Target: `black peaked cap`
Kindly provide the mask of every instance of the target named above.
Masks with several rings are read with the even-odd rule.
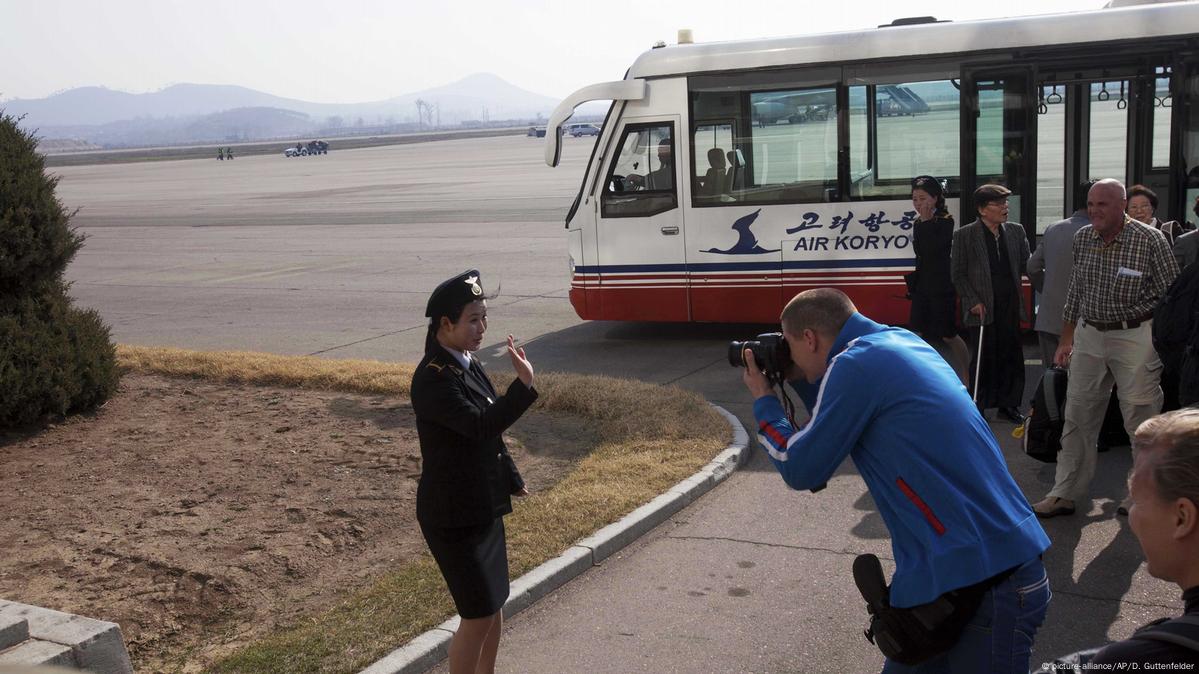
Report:
[[[429,298],[425,316],[432,317],[452,314],[455,309],[466,305],[473,301],[485,299],[479,271],[474,268],[461,273],[437,286]]]

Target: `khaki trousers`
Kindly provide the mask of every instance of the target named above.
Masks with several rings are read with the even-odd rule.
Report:
[[[1047,496],[1073,500],[1086,500],[1095,470],[1097,455],[1096,445],[1114,383],[1118,386],[1118,396],[1125,427],[1131,439],[1140,423],[1161,412],[1163,397],[1160,381],[1162,365],[1152,345],[1151,321],[1129,330],[1099,331],[1083,322],[1075,329],[1073,349],[1070,363],[1063,431],[1056,469],[1055,484]]]

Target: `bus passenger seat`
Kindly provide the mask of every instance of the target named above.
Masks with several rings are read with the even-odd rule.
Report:
[[[726,174],[726,193],[737,191],[744,189],[745,167],[744,157],[740,149],[734,149],[727,153],[729,163],[729,167]]]
[[[700,195],[706,197],[718,197],[725,192],[726,179],[725,174],[725,152],[720,148],[712,148],[707,151],[707,159],[710,166],[704,178]]]

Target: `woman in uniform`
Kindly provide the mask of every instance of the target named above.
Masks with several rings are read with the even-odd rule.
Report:
[[[517,349],[510,334],[507,349],[517,376],[503,396],[498,395],[473,352],[480,348],[487,325],[487,308],[478,270],[469,270],[439,285],[430,297],[425,315],[430,318],[423,359],[412,376],[411,397],[422,454],[422,471],[417,490],[417,519],[431,552],[442,573],[462,620],[449,648],[450,674],[493,673],[502,626],[502,608],[509,595],[509,577],[503,516],[512,511],[510,496],[524,496],[529,493],[502,439],[502,433],[518,419],[538,397],[533,387],[534,371],[522,348]]]
[[[933,176],[920,176],[913,180],[912,201],[919,218],[913,228],[913,246],[915,253],[915,269],[910,276],[909,283],[912,303],[909,324],[910,328],[939,350],[936,340],[941,340],[948,351],[947,360],[964,384],[969,384],[968,367],[970,356],[966,345],[957,332],[955,316],[955,292],[950,273],[951,248],[955,223],[947,209],[942,184]]]

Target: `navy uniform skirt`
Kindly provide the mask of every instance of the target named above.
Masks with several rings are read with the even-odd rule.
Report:
[[[501,609],[509,595],[509,571],[506,550],[506,538],[502,517],[498,517],[487,524],[449,528],[420,525],[427,544],[446,582],[459,614],[463,619],[475,619],[489,617]]]

